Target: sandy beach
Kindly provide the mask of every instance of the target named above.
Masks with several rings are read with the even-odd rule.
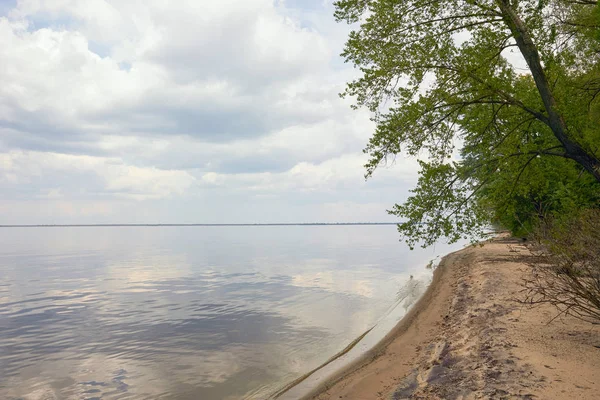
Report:
[[[505,235],[484,243],[446,256],[437,269],[431,287],[394,330],[372,351],[352,366],[332,377],[304,399],[331,399],[506,399],[600,399],[600,326],[563,316],[556,318],[557,310],[551,307],[527,308],[515,300],[522,297],[520,282],[528,271],[527,262],[530,252],[519,240],[509,238]]]

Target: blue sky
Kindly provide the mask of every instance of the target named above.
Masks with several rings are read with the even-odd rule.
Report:
[[[415,160],[400,159],[365,183],[362,150],[374,128],[366,110],[350,110],[351,99],[340,99],[338,94],[357,73],[338,56],[351,27],[335,23],[331,1],[307,0],[140,1],[136,0],[28,0],[0,2],[0,98],[0,223],[176,223],[393,221],[384,211],[405,198],[416,180]]]

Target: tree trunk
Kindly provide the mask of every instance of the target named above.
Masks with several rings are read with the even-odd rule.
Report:
[[[531,72],[542,100],[548,116],[548,124],[554,134],[565,150],[565,156],[572,159],[578,163],[587,171],[593,175],[597,182],[600,182],[600,160],[592,154],[588,152],[578,143],[570,137],[564,120],[557,110],[556,101],[549,85],[540,61],[539,53],[526,27],[507,0],[496,0],[502,13],[505,21],[511,30],[514,38],[521,53],[525,59]]]

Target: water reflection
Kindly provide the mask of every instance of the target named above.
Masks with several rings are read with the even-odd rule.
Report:
[[[102,228],[0,229],[0,397],[34,399],[70,398],[77,399],[145,398],[216,399],[263,398],[276,387],[319,365],[370,326],[393,304],[399,287],[407,281],[410,274],[427,274],[423,267],[432,253],[409,253],[397,243],[393,226],[357,227]]]

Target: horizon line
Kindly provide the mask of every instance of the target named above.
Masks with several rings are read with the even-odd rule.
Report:
[[[14,228],[21,227],[25,228],[30,227],[158,227],[181,226],[267,226],[305,226],[328,225],[396,225],[399,223],[393,222],[309,222],[305,223],[130,223],[116,223],[94,224],[0,224],[0,228]]]

